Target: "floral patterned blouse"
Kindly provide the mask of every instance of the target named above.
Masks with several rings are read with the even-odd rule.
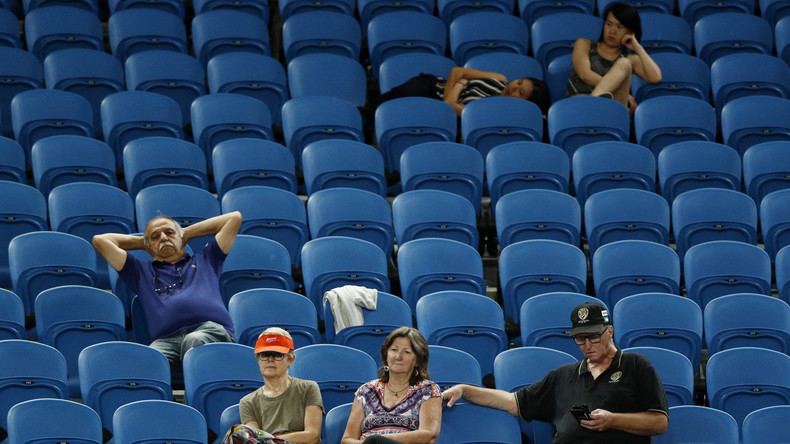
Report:
[[[426,379],[415,385],[409,387],[406,396],[391,408],[387,408],[383,401],[385,385],[379,378],[362,385],[355,394],[356,400],[362,405],[365,416],[361,425],[361,439],[363,440],[369,436],[374,435],[398,433],[416,430],[419,428],[419,413],[422,403],[433,397],[441,397],[441,388],[433,382]]]

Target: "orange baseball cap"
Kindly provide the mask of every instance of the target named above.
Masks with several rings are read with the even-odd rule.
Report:
[[[294,344],[292,339],[287,337],[288,336],[273,334],[261,334],[258,338],[255,346],[254,353],[257,354],[266,351],[272,351],[286,354],[293,350],[294,350]]]

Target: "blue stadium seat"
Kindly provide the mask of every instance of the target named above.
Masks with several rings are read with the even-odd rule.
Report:
[[[662,292],[680,295],[680,276],[681,268],[678,256],[670,247],[654,242],[642,240],[623,240],[606,244],[598,248],[591,260],[591,265],[596,296],[608,306],[614,307],[619,300],[634,294],[652,292]]]
[[[779,21],[790,13],[789,5],[784,0],[759,0],[760,15],[770,22],[772,27],[775,27]]]
[[[314,141],[306,146],[302,152],[302,168],[308,196],[320,190],[340,187],[357,188],[385,197],[387,192],[387,184],[385,176],[384,162],[381,153],[372,146],[356,141],[332,139]]]
[[[724,12],[735,12],[752,14],[755,9],[755,0],[731,0],[724,2],[712,2],[705,0],[678,0],[679,15],[688,21],[692,26],[700,19],[705,16]]]
[[[790,249],[785,247],[777,252],[775,260],[776,268],[775,266],[777,288],[779,292],[779,297],[790,305],[790,277],[787,271],[790,264]]]
[[[193,0],[193,9],[196,15],[207,11],[216,10],[222,10],[226,9],[244,12],[261,18],[265,23],[269,23],[271,17],[268,2],[260,0],[233,1],[229,0]]]
[[[622,240],[642,240],[655,242],[665,245],[669,245],[670,209],[665,199],[655,193],[643,190],[631,189],[614,189],[599,192],[590,197],[585,204],[584,215],[589,254],[593,257],[598,247],[611,242]]]
[[[447,44],[447,30],[445,24],[437,17],[422,11],[402,8],[395,11],[383,13],[370,20],[366,30],[367,34],[368,50],[371,61],[371,74],[374,79],[379,77],[379,68],[384,61],[393,56],[406,53],[424,53],[445,56]]]
[[[790,351],[790,306],[780,299],[768,295],[749,293],[739,293],[726,295],[713,299],[705,306],[704,315],[705,334],[708,350],[711,355],[720,351],[740,347],[757,347],[771,349],[786,354]],[[737,312],[737,316],[731,315]]]
[[[123,62],[131,55],[142,51],[155,49],[166,50],[183,53],[187,53],[187,36],[183,20],[174,14],[151,8],[137,8],[133,9],[122,10],[112,14],[108,20],[108,33],[110,46],[113,54]]]
[[[233,426],[241,423],[239,408],[239,404],[235,404],[226,408],[222,413],[220,419],[220,430],[229,430]]]
[[[781,249],[790,244],[790,239],[788,238],[790,225],[790,214],[787,213],[790,208],[790,190],[780,190],[771,193],[765,196],[760,205],[760,224],[765,250],[769,255],[773,261]]]
[[[658,179],[661,193],[668,202],[673,202],[676,197],[684,192],[701,188],[718,188],[736,191],[741,191],[741,159],[737,152],[731,147],[710,141],[703,141],[697,140],[680,142],[666,146],[658,155]]]
[[[338,187],[317,191],[310,195],[307,202],[308,225],[310,229],[312,239],[328,236],[344,236],[362,239],[375,244],[388,256],[392,255],[395,235],[392,212],[390,205],[384,197],[364,190],[353,188]]]
[[[697,56],[710,65],[722,56],[730,54],[752,52],[771,55],[773,46],[773,34],[770,23],[761,17],[754,15],[752,11],[744,11],[742,12],[723,12],[701,17],[694,25],[694,43]]]
[[[431,293],[446,290],[464,291],[482,295],[486,295],[486,284],[483,274],[483,267],[482,260],[477,250],[468,245],[452,240],[437,238],[425,238],[411,241],[399,246],[397,256],[402,297],[410,306],[412,313],[416,313],[416,306],[419,300]]]
[[[669,412],[669,424],[666,432],[653,438],[654,444],[674,444],[680,442],[715,442],[719,444],[739,444],[738,432],[739,428],[738,424],[731,415],[723,411],[713,408],[695,405],[671,406]]]
[[[786,420],[788,414],[790,414],[790,406],[774,406],[762,408],[748,414],[745,418],[742,424],[742,430],[743,444],[756,444],[770,442],[780,442],[787,439]]]
[[[352,407],[352,403],[346,403],[334,407],[326,413],[324,427],[322,431],[325,435],[324,440],[328,443],[340,442],[344,433],[350,412]]]
[[[225,192],[221,202],[223,212],[240,211],[244,218],[239,234],[256,235],[274,240],[285,246],[289,253],[292,266],[300,267],[300,250],[309,237],[305,204],[296,194],[276,188],[260,186],[245,186]]]
[[[294,98],[319,95],[333,97],[344,100],[358,107],[365,104],[367,93],[367,86],[365,69],[359,62],[351,58],[334,54],[315,53],[302,55],[291,60],[287,66],[287,73],[290,96]],[[315,79],[322,79],[320,82]]]
[[[493,148],[486,157],[486,179],[491,200],[491,206],[495,209],[499,199],[509,193],[525,189],[545,189],[568,193],[570,170],[570,162],[568,156],[561,148],[540,142],[526,142],[522,141],[504,144]]]
[[[711,241],[694,246],[688,250],[683,264],[685,285],[688,297],[699,305],[704,310],[708,303],[714,299],[728,294],[743,293],[752,293],[770,295],[771,291],[771,263],[767,253],[759,247],[742,242],[728,241]]]
[[[497,238],[501,249],[520,241],[535,239],[549,239],[563,242],[577,247],[581,247],[581,209],[576,199],[569,195],[558,191],[538,189],[529,189],[512,192],[501,197],[495,206],[495,220],[497,232]]]
[[[611,141],[628,141],[630,132],[630,120],[627,109],[618,102],[600,97],[582,96],[564,98],[552,104],[547,115],[549,135],[552,144],[563,148],[571,159],[578,147],[596,142]]]
[[[256,98],[262,101],[268,106],[271,113],[273,125],[280,127],[282,123],[282,106],[289,97],[285,69],[278,60],[270,56],[252,53],[239,53],[231,52],[216,55],[209,60],[206,71],[208,80],[209,89],[211,93],[234,93],[241,94]]]
[[[496,355],[507,349],[507,338],[504,328],[504,319],[502,311],[498,304],[492,299],[482,295],[464,291],[449,290],[427,294],[417,301],[415,313],[418,327],[429,344],[445,346],[462,350],[474,356],[480,365],[482,375],[493,374],[493,365]]]
[[[721,129],[724,143],[737,149],[741,155],[751,146],[759,143],[777,140],[790,140],[790,126],[788,122],[790,118],[790,99],[767,96],[748,96],[731,100],[725,104],[721,112]]]
[[[587,199],[595,193],[612,189],[635,189],[653,192],[656,180],[656,166],[654,154],[648,149],[642,146],[622,141],[603,141],[585,144],[577,148],[573,154],[571,162],[572,174],[577,198],[583,209]]]
[[[0,58],[6,61],[1,68],[4,80],[0,86],[0,130],[5,137],[14,137],[11,109],[11,101],[18,93],[44,87],[43,63],[33,54],[20,48],[0,47]]]
[[[776,52],[777,56],[786,62],[790,59],[790,20],[786,20],[783,18],[776,23],[774,31]]]
[[[759,207],[764,197],[773,192],[790,188],[790,141],[772,141],[753,145],[743,153],[743,174],[745,191],[752,197]]]
[[[135,139],[127,143],[123,151],[123,161],[126,185],[130,195],[134,200],[139,192],[148,187],[165,184],[177,184],[204,189],[208,189],[208,178],[206,170],[206,160],[203,152],[196,144],[179,139],[168,137],[155,136]],[[162,208],[164,215],[170,211]]]
[[[363,32],[369,27],[370,22],[382,15],[397,12],[417,12],[429,15],[433,15],[434,11],[436,0],[409,0],[396,2],[392,2],[387,0],[357,0],[357,8],[359,13],[360,23],[362,24]]]
[[[520,141],[533,141],[540,142],[543,138],[543,118],[541,110],[535,103],[515,97],[489,97],[484,100],[476,100],[464,106],[461,116],[461,132],[465,144],[475,147],[485,159],[491,149],[504,143]]]
[[[517,442],[521,439],[518,420],[507,412],[491,408],[468,403],[455,405],[450,409],[443,409],[442,422],[442,430],[446,431],[437,438],[436,444],[448,444],[459,443],[468,438],[473,442],[495,444],[503,444]],[[490,426],[496,424],[495,428]]]
[[[55,399],[34,399],[17,404],[8,411],[8,444],[26,444],[34,442],[77,442],[87,444],[99,444],[103,442],[101,422],[97,413],[83,404],[69,400]],[[43,416],[51,418],[52,430],[46,430],[37,426]]]
[[[362,33],[359,22],[351,15],[333,11],[315,10],[302,13],[291,16],[282,24],[282,42],[286,63],[301,55],[315,53],[329,53],[345,56],[355,60],[359,60],[362,37]]]
[[[769,54],[755,53],[738,53],[723,56],[716,60],[711,67],[711,85],[715,107],[720,110],[729,101],[736,98],[755,95],[785,98],[790,97],[790,69],[784,61]],[[746,69],[747,66],[760,66],[759,70]]]
[[[392,202],[393,223],[395,231],[395,236],[400,246],[414,239],[429,238],[445,238],[458,241],[477,248],[479,241],[479,235],[475,210],[469,201],[456,194],[438,190],[413,190],[397,195]]]
[[[198,410],[182,403],[159,400],[143,400],[120,406],[113,417],[114,439],[118,442],[136,442],[165,441],[183,444],[198,444],[207,442],[207,432],[206,421],[203,416]]]
[[[258,16],[241,11],[230,9],[218,9],[201,12],[192,19],[191,26],[192,41],[195,55],[204,67],[213,56],[229,52],[246,52],[267,55],[271,55],[267,22]]]
[[[0,180],[21,183],[27,183],[26,174],[25,156],[24,149],[15,140],[6,137],[0,136]]]
[[[78,358],[81,351],[87,346],[108,341],[122,341],[126,339],[124,308],[122,302],[112,293],[96,288],[78,285],[66,285],[43,290],[35,299],[36,332],[38,340],[59,350],[65,358],[67,363],[69,392],[72,398],[80,392],[80,382],[78,370]]]
[[[48,230],[47,215],[47,201],[38,189],[24,184],[7,181],[0,181],[0,209],[0,251],[7,252],[0,255],[0,285],[5,288],[10,288],[12,283],[9,267],[8,245],[15,236],[30,232]]]
[[[472,0],[436,0],[436,4],[439,17],[449,26],[454,20],[463,15],[481,12],[495,12],[513,15],[515,4],[515,0],[495,0],[484,2],[480,2]]]
[[[659,53],[670,52],[684,54],[691,54],[692,44],[692,29],[688,22],[679,17],[672,14],[673,0],[662,2],[644,2],[636,0],[630,2],[649,7],[657,7],[665,10],[653,10],[640,13],[643,32],[640,42],[651,55]],[[603,2],[598,1],[599,7]],[[614,0],[609,0],[610,4]]]
[[[603,25],[603,19],[592,15],[592,10],[585,12],[561,10],[554,13],[546,14],[532,20],[531,37],[532,52],[534,56],[544,67],[548,67],[553,60],[562,55],[570,55],[576,39],[581,38],[586,38],[594,41],[598,39]],[[575,4],[581,3],[576,0]]]
[[[17,295],[10,291],[5,289],[0,289],[0,322],[0,340],[13,339],[26,339],[24,306],[22,301]]]
[[[526,55],[529,48],[529,33],[525,22],[510,12],[492,11],[477,11],[463,14],[449,21],[448,32],[451,54],[457,65],[462,66],[471,58],[477,55],[496,51]]]
[[[665,95],[678,95],[696,98],[706,102],[710,102],[710,70],[707,64],[699,58],[688,54],[658,53],[650,56],[662,69],[662,81],[654,84],[646,82],[638,77],[632,77],[631,92],[639,104],[650,98]]]
[[[108,0],[108,4],[111,14],[128,9],[135,9],[139,8],[144,9],[154,9],[170,13],[183,20],[185,16],[185,8],[186,2],[181,0],[164,0],[153,2],[146,0]]]
[[[202,414],[205,419],[208,430],[208,443],[217,443],[227,431],[219,430],[220,416],[227,407],[238,403],[242,397],[263,385],[263,379],[252,347],[238,344],[221,342],[206,344],[192,348],[185,353],[183,360],[185,393],[187,404]],[[114,423],[116,434],[118,433],[118,424]],[[220,361],[225,365],[215,365]]]
[[[218,196],[221,200],[224,194],[232,189],[248,186],[268,186],[285,190],[293,193],[297,193],[297,179],[295,169],[295,161],[289,149],[281,144],[269,140],[248,138],[226,140],[217,144],[212,152],[213,168],[213,177],[216,184]]]
[[[676,294],[664,293],[642,293],[626,297],[617,302],[612,313],[612,320],[615,325],[615,341],[621,348],[642,347],[655,347],[675,351],[687,358],[693,367],[694,373],[698,373],[702,348],[703,324],[703,311],[694,301]]]
[[[14,48],[21,48],[21,37],[19,20],[13,12],[9,9],[3,8],[0,13],[0,46]]]
[[[460,349],[437,345],[428,345],[431,360],[429,360],[428,367],[431,377],[429,378],[444,390],[454,385],[462,383],[478,386],[482,385],[482,377],[480,365],[475,357],[468,353]]]
[[[757,208],[755,203],[748,195],[731,190],[712,188],[703,188],[688,191],[678,196],[673,200],[671,208],[673,233],[675,238],[678,255],[682,260],[687,250],[693,246],[704,242],[716,240],[731,240],[743,242],[754,245],[757,241]]]
[[[405,97],[383,102],[375,111],[375,126],[377,145],[384,159],[385,167],[388,171],[400,171],[400,157],[405,149],[419,143],[439,141],[455,142],[457,134],[457,117],[453,108],[443,101],[422,97]]]
[[[77,1],[59,0],[22,0],[21,2],[26,14],[38,8],[60,5],[82,9],[89,11],[95,14],[99,14],[99,6],[97,0],[81,0]]]
[[[105,143],[95,139],[79,135],[57,135],[38,140],[32,147],[31,154],[34,181],[38,189],[46,196],[56,187],[64,184],[76,182],[93,182],[113,186],[117,185],[115,166],[116,162],[111,148]]]
[[[291,15],[317,9],[323,9],[341,12],[352,16],[355,12],[356,0],[336,0],[322,1],[317,3],[313,0],[284,0],[279,2],[280,15],[282,20],[287,20]]]
[[[519,324],[519,310],[526,300],[545,293],[560,292],[585,293],[587,277],[587,260],[580,248],[553,240],[529,240],[515,243],[504,248],[501,252],[499,260],[499,276],[501,284],[503,305],[506,320]]]
[[[657,12],[669,14],[672,14],[674,9],[674,0],[660,0],[648,2],[644,2],[640,0],[626,0],[621,2],[629,5],[636,9],[644,20],[645,13],[653,13]],[[599,0],[597,3],[597,10],[600,16],[612,3],[618,2],[615,0]]]
[[[555,13],[572,12],[582,13],[591,15],[595,14],[596,4],[595,0],[578,0],[564,1],[559,4],[555,1],[551,0],[519,0],[517,6],[519,14],[526,23],[531,26],[537,19],[543,16]]]
[[[254,347],[259,335],[269,327],[280,327],[285,329],[291,334],[296,349],[321,342],[321,336],[318,330],[318,317],[314,306],[311,301],[302,295],[287,290],[272,288],[254,288],[234,294],[231,298],[228,307],[236,332],[236,343]],[[276,311],[270,308],[277,307]]]
[[[442,77],[447,79],[453,67],[457,66],[455,62],[451,59],[442,55],[431,54],[427,53],[408,53],[402,54],[394,55],[383,61],[379,69],[378,77],[379,81],[379,90],[383,93],[388,91],[394,87],[400,85],[409,79],[423,72]]]
[[[273,240],[251,235],[238,235],[223,265],[219,280],[220,293],[226,306],[233,295],[242,291],[257,288],[274,288],[288,290],[294,290],[294,282],[291,272],[291,263],[289,253],[284,246]]]
[[[36,8],[25,15],[24,25],[25,37],[28,50],[38,57],[42,61],[51,53],[61,49],[72,48],[86,48],[104,51],[102,23],[96,13],[79,8],[59,5],[53,5],[42,8]]]
[[[501,73],[510,81],[525,78],[534,78],[542,80],[544,76],[543,69],[538,61],[534,58],[522,54],[499,52],[487,52],[470,58],[464,65],[464,67],[484,71]]]
[[[708,102],[692,97],[667,95],[652,97],[639,104],[634,115],[635,134],[639,144],[650,149],[657,158],[664,147],[675,143],[687,141],[705,141],[714,142],[716,138],[717,124],[715,111]]]

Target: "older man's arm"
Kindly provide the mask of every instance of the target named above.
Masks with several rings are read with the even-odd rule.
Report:
[[[615,413],[601,409],[597,409],[591,412],[591,420],[582,420],[581,425],[586,428],[591,430],[600,431],[611,429],[615,429],[638,435],[649,436],[665,433],[668,423],[668,418],[666,414],[662,412],[649,411],[633,413]]]
[[[106,234],[95,235],[92,240],[93,245],[101,257],[107,261],[115,270],[120,271],[125,264],[128,250],[145,250],[146,247],[142,236],[116,233],[104,233]]]
[[[220,248],[225,254],[228,254],[234,243],[242,222],[242,216],[240,212],[234,211],[204,220],[184,228],[184,242],[198,237],[210,235],[216,235],[216,241]]]

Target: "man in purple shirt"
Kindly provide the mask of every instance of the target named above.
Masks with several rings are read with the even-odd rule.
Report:
[[[230,316],[223,302],[219,289],[219,279],[223,264],[235,240],[242,221],[240,212],[233,212],[211,218],[183,228],[175,221],[166,217],[158,217],[150,220],[142,236],[114,233],[107,233],[94,236],[93,244],[98,252],[119,274],[128,287],[138,295],[144,311],[152,340],[151,346],[159,350],[172,362],[178,362],[191,347],[211,342],[232,342],[234,332]],[[189,239],[211,235],[215,236],[202,250],[193,256],[187,255],[184,248]],[[147,251],[155,259],[151,262],[140,261],[126,251],[140,249]]]

